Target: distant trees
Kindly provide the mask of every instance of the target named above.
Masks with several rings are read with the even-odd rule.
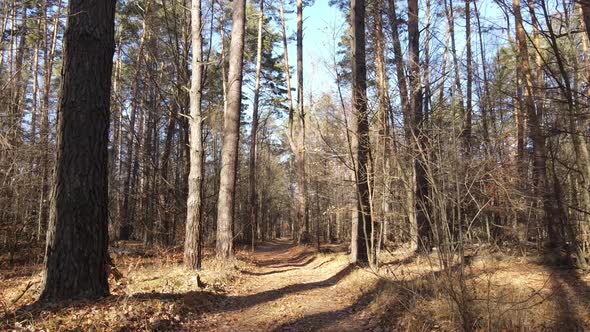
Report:
[[[56,170],[52,186],[52,196],[47,241],[41,300],[46,301],[77,298],[94,298],[109,295],[107,276],[108,252],[108,141],[112,62],[114,50],[114,29],[115,1],[86,1],[70,1],[66,32],[64,36],[64,59],[58,111],[57,150]]]
[[[479,1],[367,1],[332,0],[349,24],[327,31],[331,46],[304,44],[304,15],[320,15],[308,1],[268,1],[154,0],[120,1],[113,31],[102,21],[113,2],[68,2],[69,9],[93,14],[63,16],[65,1],[44,1],[6,1],[0,4],[0,94],[0,127],[0,251],[12,259],[23,247],[42,248],[48,228],[46,298],[52,298],[76,276],[96,272],[106,258],[106,241],[141,241],[146,245],[169,246],[185,242],[185,265],[198,270],[202,246],[215,244],[220,259],[232,257],[234,245],[249,245],[279,236],[290,236],[297,242],[351,241],[351,251],[363,263],[378,264],[379,250],[392,243],[427,252],[435,247],[449,257],[461,257],[463,244],[484,242],[513,247],[543,249],[545,253],[586,269],[590,249],[588,119],[589,94],[588,5],[584,1],[553,6],[545,1],[494,1],[497,10],[484,12]],[[335,86],[319,89],[303,80],[306,50],[314,47],[323,58],[313,65],[333,75]],[[82,287],[100,289],[94,295],[107,294],[102,271],[95,280],[87,278],[62,296],[85,296]],[[61,94],[57,90],[58,67],[63,73]],[[289,61],[288,47],[291,41],[297,54]],[[115,59],[107,54],[116,42]]]

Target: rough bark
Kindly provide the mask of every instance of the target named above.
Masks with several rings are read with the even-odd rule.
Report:
[[[203,67],[202,64],[202,38],[201,31],[202,27],[201,0],[192,0],[191,15],[191,21],[192,43],[193,52],[191,65],[192,69],[190,97],[190,116],[189,120],[190,132],[189,140],[190,150],[190,168],[188,182],[187,217],[184,250],[184,264],[191,269],[201,269],[201,253],[200,246],[202,241],[201,237],[202,193],[203,161],[202,122],[201,108]]]
[[[116,0],[95,1],[82,0],[69,2],[69,13],[80,13],[67,17],[67,27],[64,37],[64,62],[62,72],[62,82],[58,110],[57,161],[52,193],[50,223],[48,231],[42,292],[40,299],[44,301],[77,298],[95,298],[108,295],[109,291],[107,277],[108,247],[108,138],[112,63],[114,51],[114,20]]]
[[[358,141],[356,153],[357,159],[356,175],[357,191],[358,219],[358,233],[356,238],[357,246],[357,262],[373,264],[375,257],[370,246],[373,222],[372,219],[370,203],[370,183],[369,179],[370,165],[370,147],[369,128],[367,102],[365,34],[365,4],[364,0],[351,0],[351,18],[352,34],[353,38],[352,43],[352,75],[353,105],[355,114],[357,119],[356,128],[356,134]]]
[[[230,45],[227,96],[227,104],[224,116],[224,122],[220,178],[220,183],[218,205],[216,256],[221,259],[233,257],[233,240],[232,227],[234,220],[234,214],[235,184],[237,168],[237,159],[241,106],[242,74],[244,46],[245,24],[245,0],[233,0],[231,41]]]

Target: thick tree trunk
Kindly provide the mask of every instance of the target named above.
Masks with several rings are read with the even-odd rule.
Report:
[[[201,108],[202,88],[202,38],[201,31],[202,27],[201,12],[201,0],[192,0],[191,16],[192,46],[193,50],[192,63],[191,89],[190,94],[190,116],[189,120],[190,132],[189,140],[190,150],[190,170],[188,182],[187,218],[186,223],[186,229],[184,249],[184,264],[191,269],[201,269],[201,252],[200,248],[201,242],[202,227],[201,223],[202,207],[203,202],[202,195],[203,161],[202,122]]]
[[[229,59],[227,105],[224,116],[224,133],[222,150],[218,210],[216,256],[222,259],[233,257],[233,240],[232,227],[234,220],[234,206],[239,134],[241,106],[242,74],[244,46],[245,24],[245,0],[233,0],[232,28]]]
[[[48,232],[41,301],[52,301],[61,299],[102,297],[109,294],[107,275],[108,253],[108,143],[111,79],[114,49],[114,20],[116,0],[95,1],[83,0],[69,2],[69,13],[83,13],[67,17],[67,27],[64,37],[64,62],[62,72],[62,84],[58,112],[57,158],[51,205],[50,225]]]

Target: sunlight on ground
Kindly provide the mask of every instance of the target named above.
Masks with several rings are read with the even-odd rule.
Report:
[[[113,253],[114,261],[124,278],[111,279],[111,297],[95,302],[78,302],[43,308],[30,305],[38,295],[40,280],[38,265],[2,271],[0,285],[3,313],[0,329],[45,330],[57,331],[78,328],[82,330],[278,330],[297,331],[320,330],[363,330],[378,331],[401,330],[460,330],[463,316],[468,317],[477,330],[507,329],[560,330],[582,329],[590,327],[589,312],[589,278],[574,271],[553,269],[518,258],[497,259],[492,256],[483,256],[465,268],[465,288],[460,287],[458,270],[441,270],[436,256],[415,256],[406,249],[383,254],[383,263],[378,272],[349,266],[344,246],[330,246],[332,253],[317,253],[315,249],[295,246],[286,241],[275,241],[260,246],[255,253],[240,251],[237,258],[229,267],[219,268],[218,263],[207,255],[198,282],[196,273],[183,267],[181,252],[160,252],[141,249],[136,252]],[[461,303],[470,310],[461,310]]]

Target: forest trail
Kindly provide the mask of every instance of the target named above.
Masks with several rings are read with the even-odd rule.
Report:
[[[77,330],[90,331],[368,331],[372,332],[430,330],[456,331],[461,328],[449,315],[458,313],[449,307],[449,299],[443,291],[456,282],[457,275],[436,265],[436,255],[420,256],[403,247],[384,253],[379,278],[368,269],[350,266],[345,245],[323,244],[320,253],[316,248],[295,245],[289,240],[281,239],[260,244],[255,251],[236,250],[237,259],[228,266],[220,267],[211,249],[206,247],[202,271],[197,273],[182,264],[182,252],[162,250],[131,241],[113,245],[111,255],[122,277],[110,279],[111,296],[94,301],[75,301],[44,305],[34,304],[40,293],[41,265],[35,264],[14,266],[9,269],[0,263],[0,308],[0,330],[61,331]],[[479,316],[476,327],[488,326],[492,330],[518,330],[517,326],[526,326],[535,331],[561,331],[590,330],[590,274],[540,265],[523,257],[498,256],[488,255],[472,262],[466,269],[466,283],[473,300],[486,295],[495,300],[489,302],[471,301],[469,307],[474,318]],[[493,257],[505,257],[501,261]]]
[[[239,331],[256,331],[361,330],[365,330],[378,323],[366,309],[373,298],[373,291],[367,291],[377,284],[377,278],[368,272],[351,267],[348,263],[348,257],[343,251],[327,254],[318,253],[316,249],[291,244],[289,240],[276,240],[257,247],[254,253],[249,257],[250,263],[247,269],[242,271],[240,280],[230,289],[214,314],[204,314],[192,322],[193,327],[208,330]]]

